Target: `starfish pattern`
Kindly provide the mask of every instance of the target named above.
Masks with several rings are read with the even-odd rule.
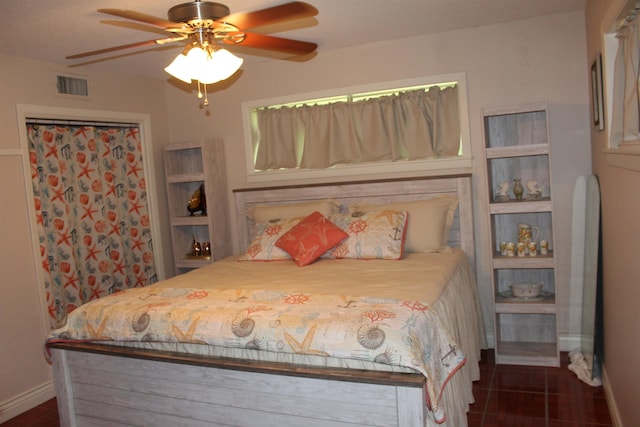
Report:
[[[97,262],[98,261],[97,256],[100,252],[103,252],[101,250],[97,249],[97,245],[94,244],[91,248],[88,248],[88,253],[86,257],[85,256],[85,261],[90,260],[88,259],[93,259]]]
[[[71,239],[71,234],[67,231],[61,233],[59,232],[57,233],[59,238],[59,239],[56,243],[56,245],[67,244],[65,245],[72,246]]]
[[[196,318],[191,324],[186,332],[182,332],[176,325],[172,325],[172,328],[177,341],[178,342],[204,343],[204,341],[192,339],[194,334],[198,323],[200,318]]]
[[[109,339],[109,337],[104,335],[104,330],[109,317],[105,315],[105,317],[100,324],[97,329],[97,330],[93,328],[93,326],[89,323],[87,323],[87,328],[89,332],[89,334],[88,338],[93,339]]]
[[[137,178],[139,178],[138,173],[139,172],[140,172],[144,169],[138,165],[140,164],[138,163],[134,163],[136,164],[131,165],[127,175],[128,176],[133,174]]]
[[[77,285],[79,281],[79,279],[76,275],[74,271],[70,276],[64,276],[66,280],[66,281],[63,287],[66,288],[70,286],[76,289],[78,289]]]
[[[86,176],[88,180],[89,178],[90,180],[90,174],[93,172],[95,172],[95,169],[92,169],[90,163],[85,164],[87,165],[81,166],[80,165],[81,172],[77,177],[77,179],[79,179],[84,176]]]
[[[140,203],[140,204],[133,202],[131,207],[128,212],[129,213],[135,212],[139,215],[141,214],[140,209],[144,208],[144,204]]]
[[[385,211],[381,211],[374,216],[375,219],[382,217],[386,217],[389,223],[389,224],[393,225],[393,219],[397,211],[389,210],[383,210]]]
[[[45,158],[47,158],[51,156],[56,157],[54,158],[59,159],[58,155],[58,151],[57,146],[54,141],[53,145],[52,145],[48,147],[48,151],[45,154]]]
[[[119,273],[123,275],[127,275],[126,274],[124,270],[125,266],[124,261],[119,263],[115,262],[114,265],[113,274]]]
[[[137,250],[138,250],[142,251],[143,249],[144,241],[143,243],[142,239],[131,239],[133,240],[133,244],[131,248],[132,251]]]
[[[87,207],[82,206],[83,211],[84,209],[84,213],[81,218],[82,219],[88,218],[87,217],[93,221],[94,220],[93,215],[95,213],[99,212],[99,209],[93,209],[93,204],[91,204]]]
[[[286,332],[284,332],[285,338],[295,353],[300,354],[309,355],[313,355],[328,356],[328,353],[320,350],[310,349],[311,345],[317,326],[318,325],[313,325],[309,330],[302,342],[303,343],[298,342],[296,339]]]
[[[75,137],[81,135],[86,139],[89,137],[87,133],[87,131],[90,129],[87,127],[80,127],[74,132],[73,136]]]

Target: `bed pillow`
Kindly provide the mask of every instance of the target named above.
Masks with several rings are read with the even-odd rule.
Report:
[[[358,203],[349,207],[350,212],[378,210],[398,210],[407,211],[409,215],[408,226],[405,248],[406,252],[431,252],[443,250],[448,247],[448,237],[458,203],[457,197],[446,195],[424,200],[390,203],[381,205]]]
[[[337,211],[338,205],[334,199],[324,199],[315,201],[282,205],[260,205],[250,208],[246,213],[248,217],[252,219],[255,223],[259,223],[276,219],[303,218],[316,211],[327,217]]]
[[[408,213],[404,211],[387,210],[385,211],[355,212],[348,214],[333,215],[328,218],[347,233],[349,237],[325,253],[322,258],[386,259],[398,260],[402,258],[407,229]]]
[[[303,219],[296,225],[284,234],[276,241],[275,245],[284,250],[290,255],[299,266],[304,266],[309,264],[318,259],[321,255],[347,237],[349,235],[339,227],[335,225],[317,210]]]
[[[260,222],[255,225],[254,238],[244,254],[239,257],[239,261],[264,261],[291,260],[291,256],[285,251],[275,245],[276,241],[285,233],[298,224],[301,218],[284,219]]]

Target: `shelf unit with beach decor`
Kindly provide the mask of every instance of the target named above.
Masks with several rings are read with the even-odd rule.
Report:
[[[488,218],[491,235],[491,257],[496,363],[545,366],[559,366],[559,359],[555,269],[556,261],[553,250],[553,203],[551,191],[551,155],[548,126],[548,110],[546,102],[513,107],[483,108],[486,172],[489,195]],[[515,295],[510,285],[522,285],[541,284],[541,290],[537,296],[523,297]]]
[[[223,140],[218,139],[206,139],[198,141],[165,145],[164,152],[165,174],[175,273],[180,274],[203,266],[230,255],[230,230],[228,213],[226,175]],[[202,187],[206,202],[206,210],[188,211],[189,201]],[[193,241],[199,244],[200,250],[197,256],[193,250]],[[205,242],[209,244],[211,254],[204,253]]]

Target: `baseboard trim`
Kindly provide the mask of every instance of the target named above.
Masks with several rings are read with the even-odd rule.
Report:
[[[613,425],[615,427],[623,427],[619,412],[613,393],[609,387],[609,383],[606,368],[603,364],[602,370],[603,378],[603,386],[608,407]]]
[[[55,397],[55,389],[52,381],[48,381],[30,390],[1,403],[0,401],[0,423],[4,422]]]

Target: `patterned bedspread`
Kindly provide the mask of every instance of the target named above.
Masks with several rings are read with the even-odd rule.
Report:
[[[427,379],[428,404],[438,419],[444,419],[438,404],[444,386],[451,375],[465,363],[465,357],[445,329],[441,327],[439,318],[427,305],[420,302],[394,299],[257,290],[176,288],[151,287],[132,289],[85,304],[71,313],[65,327],[54,331],[48,340],[133,341],[149,341],[194,343],[218,346],[252,348],[260,351],[283,352],[364,360],[412,368],[424,374]]]

